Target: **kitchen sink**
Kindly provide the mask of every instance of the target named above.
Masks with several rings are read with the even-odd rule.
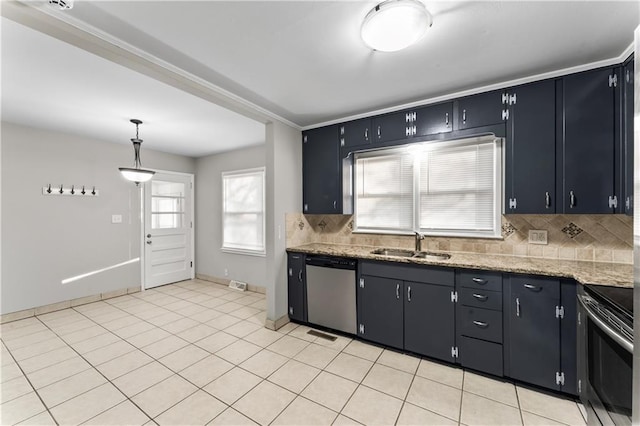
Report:
[[[445,260],[450,259],[451,255],[446,253],[440,253],[420,251],[416,251],[401,249],[382,248],[371,251],[371,254],[396,257],[415,258],[430,260]]]
[[[370,252],[373,254],[388,256],[401,257],[413,257],[415,253],[414,251],[410,250],[398,249],[394,249],[382,248],[380,249],[376,249]]]

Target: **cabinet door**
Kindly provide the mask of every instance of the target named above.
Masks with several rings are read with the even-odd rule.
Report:
[[[307,322],[306,311],[306,295],[305,276],[305,258],[304,254],[298,253],[288,253],[288,315],[293,320]]]
[[[633,215],[634,169],[634,61],[630,60],[625,66],[623,72],[623,84],[624,90],[623,97],[624,103],[623,107],[624,143],[623,149],[624,167],[623,196],[621,201],[623,204],[622,208],[625,213],[629,215]]]
[[[405,139],[409,137],[410,119],[410,111],[403,111],[375,117],[373,120],[374,141],[379,143]]]
[[[560,285],[559,280],[534,277],[520,276],[511,276],[509,289],[511,295],[508,309],[509,333],[507,346],[509,351],[510,377],[519,380],[551,389],[560,390],[560,386],[556,382],[556,373],[560,371],[560,325],[559,320],[556,316],[556,307],[560,305]]]
[[[420,283],[404,282],[404,327],[405,339],[404,346],[405,350],[431,357],[452,362],[452,349],[455,345],[455,305],[452,301],[452,287]]]
[[[309,214],[333,214],[341,212],[342,197],[341,190],[341,181],[338,136],[338,129],[335,125],[307,131],[303,133],[303,212]]]
[[[363,275],[358,286],[358,334],[361,338],[396,348],[403,349],[403,302],[402,298],[403,288],[403,282],[399,280]]]
[[[340,147],[352,147],[366,145],[370,144],[372,140],[371,125],[372,120],[369,118],[365,118],[345,123],[339,126],[339,135]]]
[[[615,74],[616,69],[608,68],[563,77],[564,140],[563,144],[564,150],[563,167],[564,185],[562,197],[563,212],[567,214],[591,214],[610,213],[614,211],[609,205],[609,197],[614,195],[615,181],[614,165],[615,159],[615,87],[610,87],[609,78]]]
[[[503,102],[503,91],[499,90],[471,96],[458,100],[458,109],[457,130],[486,126],[503,122],[503,110],[507,109]]]
[[[556,148],[555,81],[548,80],[514,88],[510,93],[514,100],[509,110],[510,114],[507,124],[506,163],[506,190],[505,211],[509,213],[532,214],[555,213],[555,156]]]
[[[415,110],[415,121],[412,123],[416,126],[415,136],[422,136],[448,132],[452,132],[453,112],[453,103],[451,102],[428,106]]]

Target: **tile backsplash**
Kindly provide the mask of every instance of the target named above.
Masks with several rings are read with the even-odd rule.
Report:
[[[504,215],[502,219],[502,240],[466,238],[426,237],[422,244],[423,250],[435,250],[451,252],[465,252],[512,255],[556,259],[597,261],[633,264],[633,218],[623,215]],[[286,217],[287,248],[310,243],[324,243],[413,248],[414,242],[413,236],[353,233],[353,217],[349,215],[304,215],[300,213],[289,213]],[[548,231],[547,245],[530,244],[527,239],[531,229]]]

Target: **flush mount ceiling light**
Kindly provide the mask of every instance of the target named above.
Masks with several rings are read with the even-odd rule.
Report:
[[[424,4],[417,0],[387,0],[377,5],[366,15],[361,28],[361,37],[368,46],[375,50],[389,52],[401,50],[408,47],[418,41],[432,24],[432,16],[427,10]]]
[[[136,125],[136,137],[131,139],[134,146],[134,150],[135,154],[134,159],[134,168],[126,168],[124,167],[118,168],[125,179],[132,181],[139,185],[140,182],[145,182],[151,179],[155,172],[155,171],[143,169],[141,168],[140,153],[140,147],[143,140],[139,139],[138,128],[142,121],[137,119],[131,119],[130,121]]]

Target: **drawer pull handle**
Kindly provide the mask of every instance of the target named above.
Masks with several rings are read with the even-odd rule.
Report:
[[[542,288],[538,286],[530,284],[524,284],[524,286],[525,288],[535,292],[538,292],[542,290]]]
[[[487,280],[479,278],[474,277],[473,279],[472,277],[472,281],[476,283],[481,285],[485,285],[487,282]]]
[[[488,296],[480,294],[474,293],[473,296],[475,298],[478,300],[485,302],[488,298]]]
[[[475,320],[474,319],[473,324],[479,327],[480,328],[487,328],[489,323],[485,322]]]

